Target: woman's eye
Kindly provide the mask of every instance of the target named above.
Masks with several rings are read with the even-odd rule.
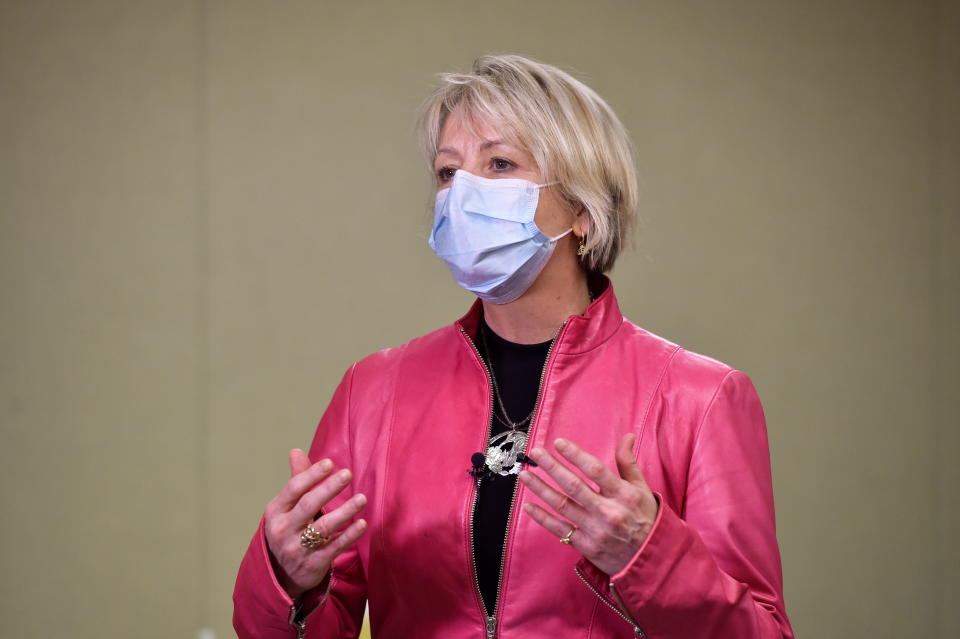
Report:
[[[448,181],[453,178],[455,173],[456,169],[449,167],[443,167],[437,171],[437,176],[439,181],[444,182]]]
[[[499,171],[505,171],[510,169],[514,167],[514,164],[510,161],[506,159],[502,158],[494,158],[492,161],[492,166],[494,170]]]

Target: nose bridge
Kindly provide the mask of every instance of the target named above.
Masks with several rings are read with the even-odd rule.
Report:
[[[470,145],[472,146],[464,151],[462,164],[459,168],[467,172],[477,176],[482,176],[484,168],[484,152],[480,150],[479,145]]]

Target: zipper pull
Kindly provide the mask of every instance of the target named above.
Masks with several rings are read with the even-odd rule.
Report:
[[[494,616],[488,616],[486,622],[486,633],[488,639],[493,639],[495,635],[496,617]]]
[[[609,590],[619,605],[621,609],[628,618],[633,627],[635,635],[638,639],[644,639],[646,636],[642,630],[633,620],[628,614],[622,600],[616,591],[614,582],[611,579],[608,583]]]

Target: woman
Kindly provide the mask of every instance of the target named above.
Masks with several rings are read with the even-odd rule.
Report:
[[[449,74],[424,106],[418,127],[438,188],[430,247],[446,262],[458,283],[479,297],[460,320],[410,342],[372,354],[347,370],[317,428],[309,454],[291,450],[291,479],[269,505],[239,569],[233,622],[240,637],[357,637],[368,600],[373,637],[580,637],[777,638],[793,636],[784,608],[765,424],[761,405],[748,376],[716,360],[686,350],[623,319],[608,277],[632,221],[636,200],[635,176],[626,131],[604,101],[586,86],[556,68],[517,56],[484,56],[469,74]]]

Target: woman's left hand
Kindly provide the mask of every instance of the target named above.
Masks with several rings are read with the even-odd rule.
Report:
[[[560,438],[554,441],[557,450],[601,489],[597,492],[550,453],[541,448],[535,448],[528,454],[556,483],[564,492],[559,491],[529,470],[520,471],[520,480],[554,510],[554,514],[531,502],[524,503],[524,510],[553,535],[562,538],[576,525],[576,530],[570,537],[571,544],[599,569],[609,575],[614,575],[625,567],[639,550],[650,531],[656,518],[659,506],[632,454],[635,435],[631,433],[620,438],[615,454],[619,477],[598,459],[571,442]]]

